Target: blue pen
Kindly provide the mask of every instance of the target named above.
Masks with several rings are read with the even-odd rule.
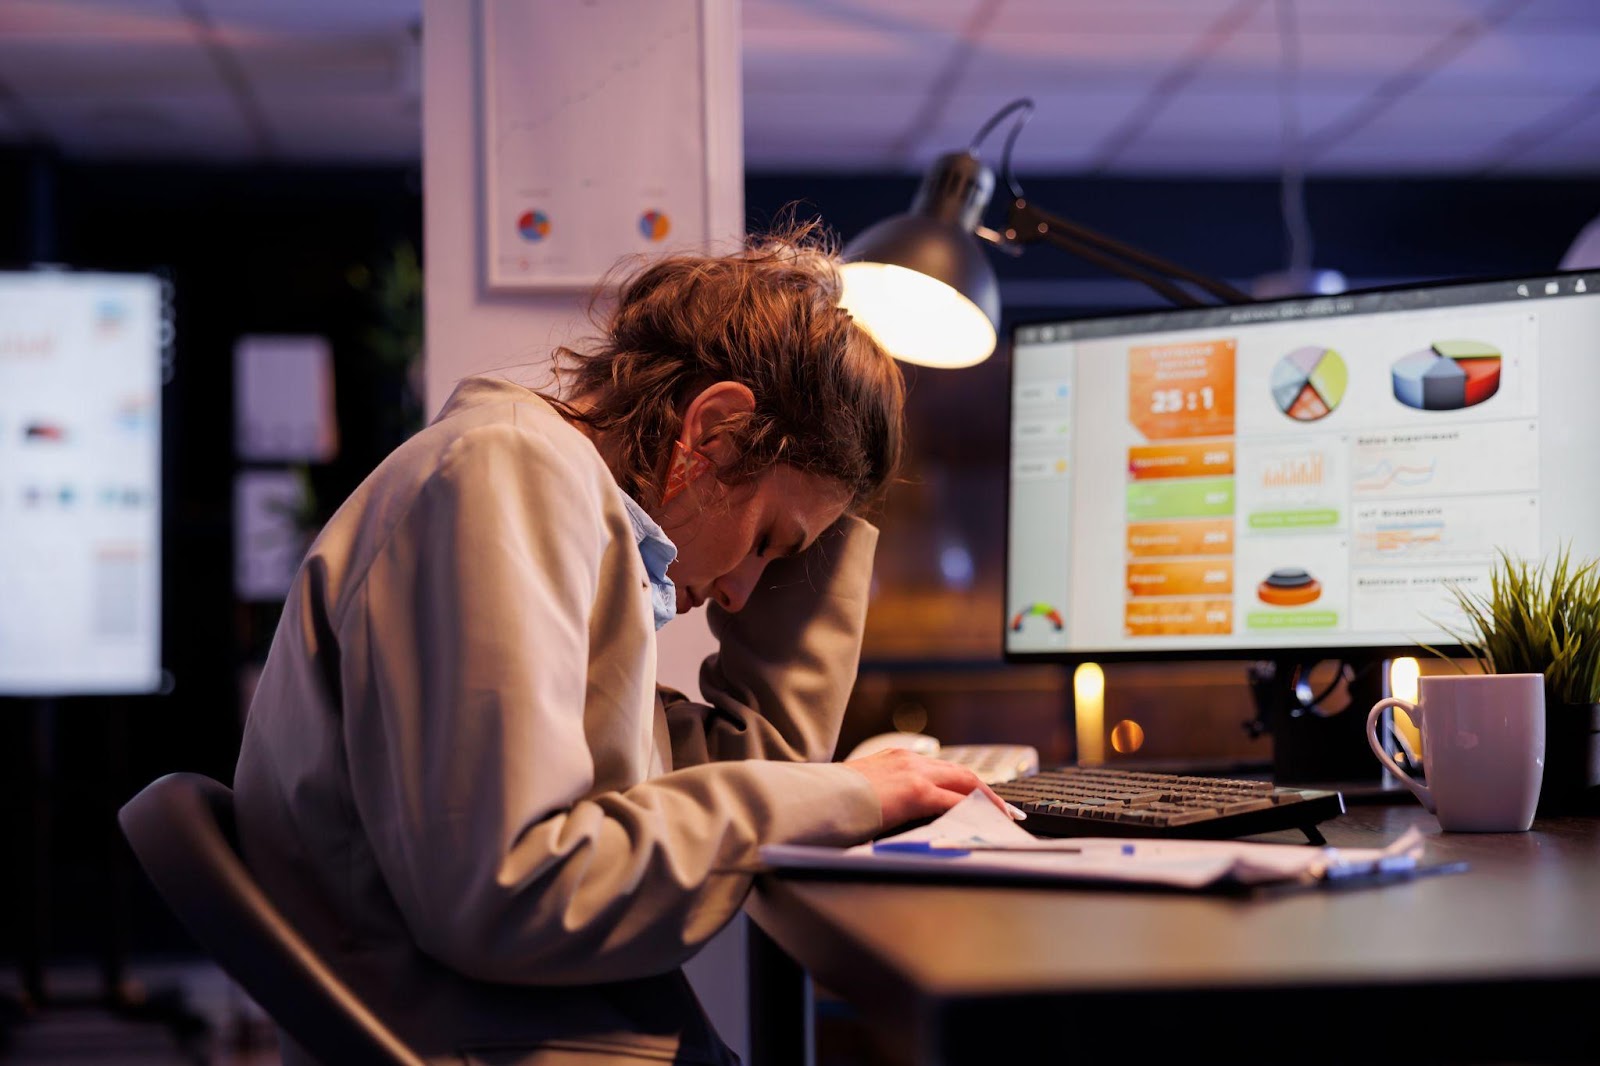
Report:
[[[935,847],[929,841],[882,841],[873,843],[873,852],[877,853],[922,855],[945,858],[962,857],[968,855],[970,851],[957,848],[943,847]]]

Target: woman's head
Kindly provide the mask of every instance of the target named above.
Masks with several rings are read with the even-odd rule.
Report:
[[[726,381],[746,386],[755,401],[750,411],[731,413],[715,431],[737,445],[737,456],[715,468],[718,479],[729,485],[750,480],[778,463],[839,482],[849,493],[851,510],[873,504],[896,473],[903,446],[903,383],[897,364],[838,305],[841,284],[836,260],[818,224],[811,222],[751,241],[745,251],[723,256],[679,254],[649,262],[623,281],[601,338],[584,353],[563,352],[564,396],[583,399],[575,416],[606,438],[613,469],[624,489],[651,510],[659,504],[675,442],[682,434],[689,403],[710,385]]]
[[[818,519],[876,503],[899,467],[903,446],[904,384],[897,364],[838,304],[841,286],[836,259],[819,226],[812,222],[761,238],[731,256],[679,254],[649,262],[622,281],[601,338],[582,353],[562,351],[564,411],[596,436],[620,485],[659,520],[681,549],[673,575],[695,600],[720,595],[707,574],[720,563],[699,567],[706,538],[725,538],[750,519],[756,541],[778,534],[789,549],[797,515],[776,515],[803,500],[815,505],[801,525],[813,540]],[[681,480],[686,470],[695,476],[697,491],[679,496],[668,489],[675,470]],[[719,557],[740,546],[721,544]]]

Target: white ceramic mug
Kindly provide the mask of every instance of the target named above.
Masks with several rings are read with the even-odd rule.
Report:
[[[1543,674],[1490,674],[1482,675],[1433,675],[1420,678],[1418,703],[1392,698],[1382,700],[1370,710],[1366,728],[1369,743],[1380,760],[1437,816],[1443,830],[1473,832],[1525,831],[1530,827],[1538,803],[1545,753],[1544,679]],[[1415,723],[1421,734],[1425,785],[1409,776],[1383,748],[1376,731],[1382,710],[1395,707]]]

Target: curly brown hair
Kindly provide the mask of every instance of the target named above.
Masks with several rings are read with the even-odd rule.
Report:
[[[853,511],[876,504],[900,466],[904,445],[904,383],[898,364],[838,305],[841,286],[835,242],[819,222],[793,223],[749,240],[741,251],[726,255],[679,253],[653,260],[623,276],[611,312],[600,322],[601,336],[582,351],[557,349],[557,372],[566,400],[545,396],[567,416],[606,436],[613,469],[623,489],[648,509],[658,504],[673,441],[679,436],[685,406],[703,389],[721,380],[745,384],[755,396],[755,410],[720,422],[713,432],[731,434],[740,457],[716,471],[723,484],[747,483],[780,462],[841,483],[851,494]]]

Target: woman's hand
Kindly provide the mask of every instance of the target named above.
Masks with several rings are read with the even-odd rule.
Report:
[[[892,748],[864,757],[848,760],[842,764],[867,778],[879,800],[884,828],[888,829],[905,822],[936,816],[952,808],[974,790],[980,790],[1004,813],[1008,806],[968,768],[900,748]]]

